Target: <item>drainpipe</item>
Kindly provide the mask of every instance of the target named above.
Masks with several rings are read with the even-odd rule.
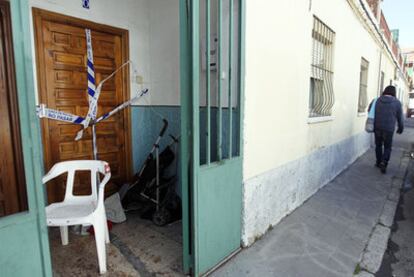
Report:
[[[379,63],[378,74],[378,81],[377,96],[380,96],[381,92],[380,90],[381,82],[381,73],[382,69],[381,71],[382,65],[382,49],[380,49]]]

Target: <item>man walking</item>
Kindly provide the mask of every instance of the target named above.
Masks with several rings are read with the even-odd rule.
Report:
[[[402,114],[402,107],[400,101],[396,97],[396,88],[393,86],[387,86],[385,89],[381,97],[377,99],[375,107],[374,132],[375,133],[376,155],[376,166],[380,168],[381,172],[385,174],[388,163],[391,153],[393,136],[395,129],[396,122],[398,122],[397,134],[402,134],[404,128]],[[369,108],[371,110],[372,103]]]

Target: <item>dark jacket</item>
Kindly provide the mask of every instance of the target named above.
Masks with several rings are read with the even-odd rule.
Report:
[[[402,115],[402,107],[400,101],[396,98],[392,96],[384,95],[379,97],[376,103],[375,112],[374,129],[377,130],[393,132],[395,131],[396,122],[398,122],[398,129],[402,131],[404,127]],[[368,110],[370,110],[372,103],[371,103]]]

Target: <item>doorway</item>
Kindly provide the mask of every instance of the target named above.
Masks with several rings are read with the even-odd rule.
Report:
[[[137,29],[128,30],[73,17],[64,14],[33,7],[34,32],[36,49],[39,102],[46,104],[50,108],[79,115],[85,115],[88,109],[87,94],[86,43],[85,28],[91,29],[96,82],[98,83],[130,59],[130,46],[137,42],[130,42],[130,33]],[[161,153],[170,142],[169,134],[179,138],[180,123],[179,87],[174,99],[178,105],[172,106],[165,102],[165,97],[171,98],[171,91],[163,89],[162,101],[155,104],[133,106],[97,126],[98,148],[98,158],[110,162],[112,185],[106,187],[106,197],[116,192],[136,174],[143,165],[164,119],[168,120],[169,124],[165,137],[159,144]],[[128,209],[126,222],[114,224],[110,234],[112,242],[108,247],[108,270],[110,274],[119,275],[123,272],[128,276],[152,274],[158,272],[173,276],[183,275],[182,220],[175,220],[162,227],[156,226],[138,210]],[[53,273],[60,275],[93,275],[96,271],[96,254],[93,237],[84,232],[72,230],[69,236],[69,245],[61,246],[59,231],[54,228],[49,228]],[[88,131],[80,141],[73,141],[80,126],[57,121],[41,119],[42,128],[45,171],[49,170],[57,162],[67,160],[92,159],[91,135]],[[98,116],[107,112],[116,106],[130,99],[130,86],[137,85],[138,76],[128,70],[122,70],[105,84],[99,99]],[[149,51],[157,62],[151,62],[152,91],[160,91],[161,80],[156,77],[166,68],[166,63],[156,55],[164,50],[160,48]],[[49,203],[63,200],[66,176],[47,186]],[[75,177],[75,194],[81,195],[90,194],[89,176],[80,175]],[[174,46],[177,50],[174,68],[179,68],[178,1],[175,0],[177,15],[170,24],[177,24],[177,31]],[[162,26],[154,24],[149,35],[152,45],[167,45],[169,41],[160,41],[156,34]],[[161,1],[150,1],[150,7],[161,12],[166,4]],[[144,61],[134,60],[136,67],[145,67]],[[107,9],[100,3],[101,7],[110,17],[112,9]],[[173,171],[178,170],[177,162],[173,162],[171,166]],[[125,6],[124,12],[133,8],[121,3],[119,6]],[[169,80],[179,84],[179,72],[174,80]],[[131,37],[137,41],[136,32]],[[67,13],[71,14],[71,8],[67,7]],[[178,156],[178,148],[174,152]]]
[[[168,117],[180,134],[179,166],[180,172],[178,187],[182,203],[182,220],[161,228],[154,227],[152,223],[131,215],[128,224],[114,226],[112,233],[113,242],[108,248],[108,270],[114,273],[125,265],[126,272],[135,270],[142,274],[155,273],[178,275],[189,273],[195,276],[206,274],[221,262],[238,251],[240,247],[242,167],[242,127],[241,120],[243,112],[243,23],[244,0],[221,1],[217,0],[176,0],[177,14],[175,21],[179,27],[176,37],[178,41],[178,59],[173,68],[179,73],[177,79],[151,80],[149,89],[162,91],[158,98],[153,97],[150,104],[131,108],[131,116],[114,119],[121,126],[110,126],[101,133],[105,139],[101,142],[110,154],[113,146],[125,149],[125,158],[110,162],[117,164],[119,176],[127,179],[140,168],[139,160],[130,153],[142,153],[132,146],[128,149],[125,145],[137,143],[135,130],[143,130],[146,137],[158,132],[159,120],[148,119],[156,114]],[[85,91],[86,77],[83,28],[89,27],[95,35],[102,38],[102,43],[96,44],[103,52],[103,58],[112,56],[112,63],[102,61],[102,70],[114,70],[117,59],[123,63],[128,55],[115,58],[118,53],[128,53],[128,43],[122,44],[123,36],[118,39],[106,35],[111,27],[50,12],[34,9],[40,99],[50,107],[84,115],[87,104]],[[76,130],[68,124],[57,123],[43,126],[44,146],[52,148],[45,151],[46,169],[59,160],[88,157],[90,141],[86,143],[72,143]],[[76,259],[84,249],[94,249],[92,241],[86,237],[77,237],[78,245],[70,239],[69,248],[62,248],[57,233],[51,233],[53,258],[60,257],[61,265],[71,272],[88,268],[94,273],[97,265],[94,251],[84,252],[80,260]],[[129,98],[128,88],[133,81],[145,86],[139,72],[128,82],[129,72],[123,72],[110,91],[115,92],[106,99],[109,107]],[[149,48],[148,52],[155,60],[161,77],[171,71],[153,49]],[[178,94],[174,96],[175,105],[171,108],[171,88],[165,84],[173,81],[179,83]],[[161,40],[166,37],[156,35],[149,38],[157,45],[170,47],[169,43]],[[48,196],[51,201],[59,201],[59,190],[55,188]],[[117,45],[120,40],[117,50],[108,50],[107,42]],[[108,135],[114,137],[112,141],[105,138],[109,128],[117,131]],[[79,178],[79,194],[85,194],[88,190],[81,190],[83,178]],[[78,90],[84,99],[75,96],[69,90]],[[141,126],[138,120],[157,123]],[[133,162],[128,165],[128,155],[132,155]],[[165,17],[155,17],[155,21],[163,21]],[[166,4],[159,1],[149,0],[150,3]],[[145,253],[149,248],[159,252]],[[121,97],[116,93],[122,87]],[[151,72],[151,77],[156,76],[157,72]],[[178,113],[170,113],[174,108]],[[125,133],[120,138],[117,133]],[[105,12],[112,13],[107,7]],[[118,167],[125,160],[122,167]]]

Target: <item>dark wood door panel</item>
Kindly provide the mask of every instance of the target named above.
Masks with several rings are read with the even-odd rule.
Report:
[[[18,110],[17,93],[15,82],[14,64],[12,46],[12,41],[10,17],[10,10],[8,2],[0,1],[0,146],[0,216],[4,216],[25,210],[27,209],[27,202],[21,142]]]

